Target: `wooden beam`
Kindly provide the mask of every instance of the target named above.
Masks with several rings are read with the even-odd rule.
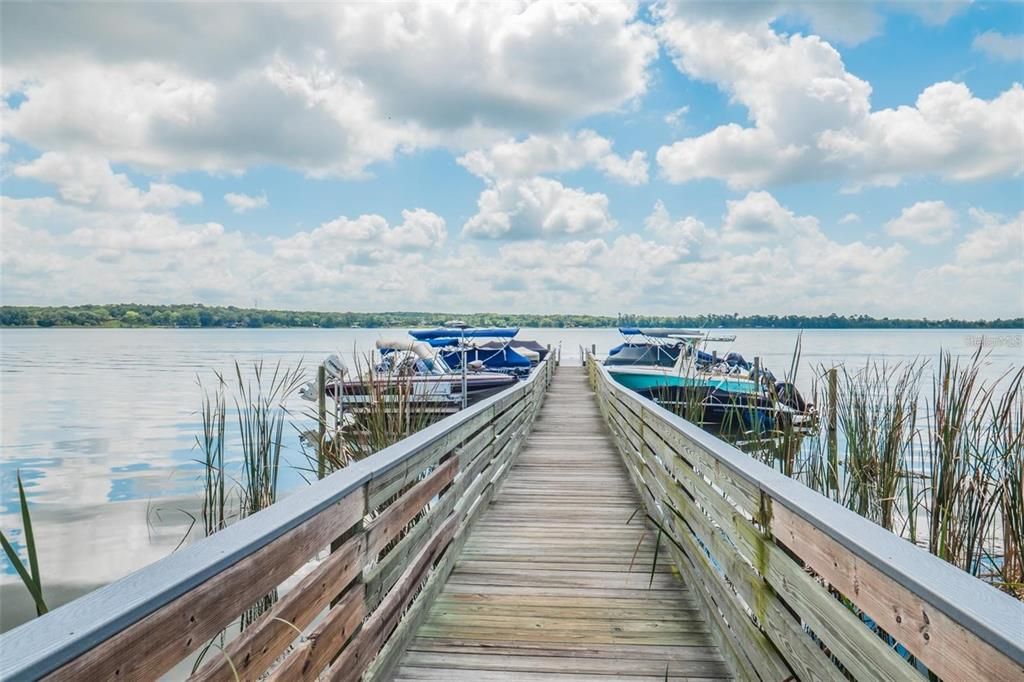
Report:
[[[121,631],[53,673],[52,680],[149,679],[161,676],[223,629],[245,609],[279,585],[319,551],[362,519],[364,497],[361,489],[301,525],[241,560],[135,624]]]

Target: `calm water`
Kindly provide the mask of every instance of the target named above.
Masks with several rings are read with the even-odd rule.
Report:
[[[193,445],[200,426],[196,412],[201,397],[196,375],[212,382],[214,370],[233,371],[233,362],[315,366],[326,355],[335,351],[347,356],[370,349],[379,337],[405,337],[405,330],[162,330],[79,330],[7,329],[0,331],[0,415],[3,424],[0,439],[0,525],[17,543],[20,529],[15,474],[20,469],[31,504],[46,595],[50,608],[169,554],[178,545],[198,511],[201,472]],[[934,359],[942,348],[967,355],[983,331],[821,331],[804,332],[801,389],[810,387],[811,367],[843,363],[857,367],[870,357],[896,363],[923,356]],[[732,348],[751,358],[757,354],[779,377],[787,371],[797,334],[790,330],[739,330]],[[562,347],[564,364],[580,364],[579,348],[596,344],[600,353],[619,342],[620,336],[612,329],[524,329],[519,336]],[[31,607],[10,563],[0,557],[0,628],[7,629],[31,615]],[[986,371],[990,378],[1021,362],[1020,332],[987,332],[995,342]],[[290,433],[281,480],[283,494],[305,484],[301,470],[305,463],[296,435]],[[290,407],[300,415],[309,405],[298,399]]]

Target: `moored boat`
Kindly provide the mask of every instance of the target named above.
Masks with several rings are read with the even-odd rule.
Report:
[[[702,348],[706,343],[735,341],[735,337],[692,330],[642,329],[633,327],[619,329],[627,341],[612,349],[604,363],[610,375],[620,384],[705,425],[728,426],[744,430],[777,430],[813,419],[814,407],[806,403],[792,384],[776,381],[771,371],[746,361],[741,354],[731,352],[721,357]]]
[[[376,347],[381,354],[381,362],[353,375],[343,367],[325,388],[328,396],[351,406],[375,400],[403,401],[423,404],[458,405],[462,404],[462,385],[465,378],[467,404],[471,404],[506,389],[518,380],[516,376],[504,373],[476,370],[468,367],[465,374],[450,367],[441,356],[427,342],[411,340],[377,340]]]
[[[459,371],[464,358],[469,368],[482,367],[490,371],[525,376],[547,355],[547,349],[534,341],[515,340],[520,328],[480,328],[445,327],[425,330],[410,330],[410,335],[438,350],[438,354],[451,369]]]

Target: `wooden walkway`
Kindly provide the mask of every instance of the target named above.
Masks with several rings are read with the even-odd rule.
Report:
[[[671,560],[662,548],[652,580],[656,533],[645,528],[642,511],[631,518],[640,505],[600,414],[582,368],[560,367],[535,426],[497,496],[473,530],[447,583],[404,655],[395,680],[618,680],[695,680],[727,678],[729,672],[714,644],[696,598],[670,569]]]

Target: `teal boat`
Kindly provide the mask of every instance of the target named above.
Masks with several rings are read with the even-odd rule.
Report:
[[[619,329],[627,341],[611,349],[603,364],[611,377],[623,386],[664,406],[703,407],[698,421],[702,426],[731,424],[731,428],[764,431],[778,429],[784,424],[796,425],[814,419],[814,407],[807,403],[792,384],[776,381],[772,374],[755,363],[748,363],[739,353],[728,353],[724,357],[701,350],[700,343],[734,341],[735,337],[688,330],[660,329],[644,329],[629,327]]]
[[[731,393],[754,394],[758,392],[757,386],[752,380],[713,374],[700,374],[688,376],[662,371],[658,368],[639,366],[626,366],[620,365],[607,367],[609,374],[619,383],[625,387],[635,391],[647,391],[655,389],[681,387],[686,388],[698,386],[727,391]]]

